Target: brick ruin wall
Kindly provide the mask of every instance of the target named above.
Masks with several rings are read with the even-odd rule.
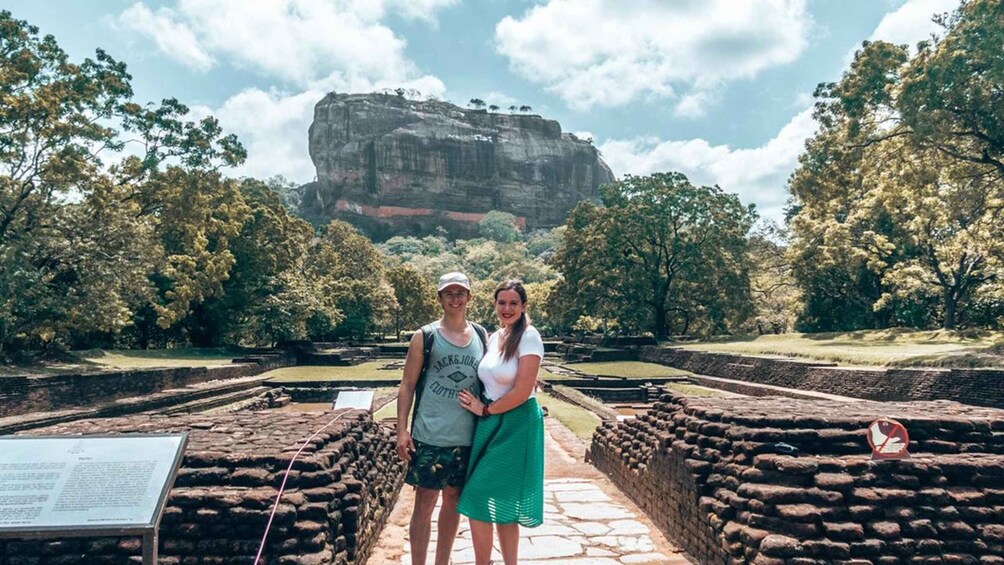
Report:
[[[263,357],[255,361],[208,367],[185,367],[44,376],[13,376],[0,378],[0,418],[68,408],[90,406],[98,403],[133,397],[204,382],[252,376],[280,367],[295,365],[295,358],[288,355]]]
[[[1004,411],[943,401],[902,403],[803,401],[778,397],[756,398],[691,398],[666,394],[648,414],[620,423],[605,422],[596,432],[587,457],[645,510],[654,522],[702,564],[751,563],[764,565],[953,563],[1004,564]],[[865,429],[877,417],[894,417],[909,428],[911,458],[898,461],[871,461]]]
[[[803,390],[882,401],[921,401],[942,399],[980,406],[1004,408],[1004,369],[948,369],[852,368],[838,367],[832,363],[812,362],[778,358],[758,357],[648,346],[640,348],[640,360],[668,365],[702,375]]]
[[[219,415],[136,416],[82,421],[30,431],[31,435],[189,432],[189,442],[179,474],[168,499],[160,530],[159,563],[169,565],[252,564],[284,474],[298,446],[337,414],[266,411]],[[359,411],[339,411],[345,416],[314,439],[295,463],[268,537],[262,564],[343,565],[364,563],[387,519],[402,485],[404,467],[395,454],[395,431],[373,422],[369,414]],[[44,541],[0,540],[0,565],[136,564],[142,555],[141,538],[94,538]]]

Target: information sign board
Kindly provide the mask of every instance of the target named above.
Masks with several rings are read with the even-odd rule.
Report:
[[[0,436],[0,537],[73,537],[97,535],[143,535],[157,528],[168,492],[173,484],[187,441],[187,434],[145,435],[128,435],[106,436]]]
[[[334,409],[350,408],[355,409],[361,409],[371,411],[374,397],[374,390],[360,390],[350,391],[346,390],[344,391],[339,391],[334,404]]]

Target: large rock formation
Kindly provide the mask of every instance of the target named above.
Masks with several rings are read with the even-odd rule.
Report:
[[[599,185],[613,181],[613,174],[590,143],[562,132],[559,123],[534,115],[520,115],[469,110],[441,101],[417,101],[386,94],[330,94],[317,104],[309,135],[310,154],[317,171],[317,181],[303,187],[300,207],[306,216],[320,220],[339,218],[352,222],[377,239],[397,234],[424,235],[442,226],[458,237],[470,235],[483,215],[493,209],[515,214],[527,228],[559,226],[578,201],[597,198]]]

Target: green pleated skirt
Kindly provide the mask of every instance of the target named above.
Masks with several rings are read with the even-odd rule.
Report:
[[[479,521],[504,524],[515,523],[528,527],[536,527],[543,523],[544,442],[542,413],[535,398],[530,398],[514,410],[478,419],[466,479],[458,505],[458,513]]]

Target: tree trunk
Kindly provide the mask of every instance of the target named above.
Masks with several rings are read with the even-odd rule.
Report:
[[[944,293],[945,307],[944,329],[949,330],[954,330],[956,326],[956,316],[957,298],[952,288],[946,288]]]
[[[654,332],[657,339],[663,340],[668,338],[667,325],[667,310],[661,303],[654,306],[655,314],[655,330]]]

